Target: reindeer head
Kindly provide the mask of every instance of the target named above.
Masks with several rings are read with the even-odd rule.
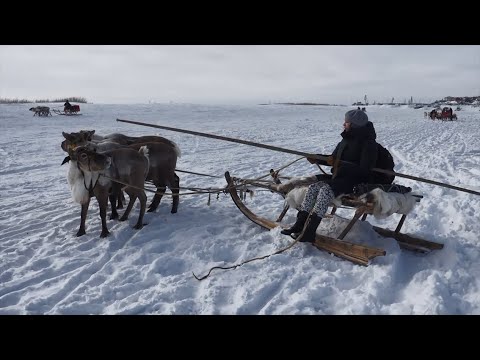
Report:
[[[85,145],[93,135],[96,130],[88,131],[81,130],[80,132],[76,132],[68,133],[62,132],[62,134],[66,140],[61,143],[61,147],[64,151],[69,153],[70,156],[72,156],[72,152],[76,147]]]
[[[82,134],[85,138],[88,141],[92,141],[95,130],[80,130],[79,134]]]
[[[88,146],[78,146],[73,150],[72,159],[75,159],[82,170],[91,172],[94,171],[100,171],[105,170],[109,168],[111,164],[111,157],[97,152],[88,148]]]

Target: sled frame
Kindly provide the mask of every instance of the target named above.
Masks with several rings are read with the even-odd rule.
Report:
[[[344,196],[341,200],[344,207],[355,209],[355,213],[352,219],[345,227],[337,238],[316,234],[316,238],[313,244],[317,248],[328,252],[359,265],[368,266],[371,260],[378,256],[386,256],[386,250],[358,244],[343,240],[358,220],[365,221],[367,216],[373,213],[373,204],[364,202],[348,196]],[[406,215],[402,215],[396,228],[395,231],[373,226],[374,230],[383,237],[389,237],[394,238],[402,249],[410,250],[423,253],[427,253],[433,250],[438,250],[443,248],[443,244],[436,243],[400,233],[400,231],[406,219]],[[226,190],[230,194],[232,199],[241,212],[248,218],[255,223],[266,229],[270,230],[278,226],[285,228],[288,226],[280,223],[289,209],[287,204],[275,222],[254,214],[251,210],[247,208],[238,195],[235,183],[239,179],[231,177],[227,170],[225,177],[228,184]],[[284,194],[274,190],[267,185],[260,183],[250,183],[250,185],[265,188],[284,196]],[[331,217],[335,214],[337,207],[332,205]]]

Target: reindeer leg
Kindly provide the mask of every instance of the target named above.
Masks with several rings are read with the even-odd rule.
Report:
[[[106,216],[108,201],[108,192],[106,191],[102,191],[95,194],[96,197],[99,205],[101,221],[102,223],[102,231],[100,237],[102,238],[106,237],[110,234],[107,227],[106,220]]]
[[[140,191],[138,195],[141,207],[140,208],[140,212],[139,217],[137,223],[134,227],[136,229],[140,229],[144,226],[143,221],[144,213],[145,215],[147,197],[144,191]]]
[[[117,185],[119,184],[113,183],[109,194],[109,198],[111,206],[111,213],[110,220],[118,219],[119,215],[117,211],[117,198],[119,203],[120,203],[119,195],[121,192],[121,187]]]
[[[127,187],[125,190],[129,196],[130,199],[126,209],[124,213],[120,219],[118,220],[120,221],[124,221],[128,219],[128,216],[133,207],[134,204],[137,197],[137,195],[134,190],[130,189]]]
[[[120,187],[117,195],[118,202],[117,209],[122,209],[123,207],[123,203],[125,203],[126,202],[125,197],[123,192]]]
[[[109,198],[111,206],[111,215],[109,219],[111,220],[118,219],[119,217],[119,215],[117,211],[117,205],[116,207],[117,200],[116,196],[113,193],[109,195]]]
[[[157,183],[155,183],[155,185],[157,189],[157,191],[154,196],[152,202],[149,207],[147,212],[154,212],[157,208],[160,203],[164,193],[165,193],[166,188],[165,185]]]
[[[81,205],[81,221],[79,229],[76,235],[78,237],[83,235],[86,234],[85,230],[85,226],[86,218],[90,200],[90,198],[89,197],[86,203]]]
[[[180,188],[179,181],[180,180],[179,178],[175,173],[174,176],[174,180],[175,178],[174,184],[174,188],[170,190],[172,190],[173,197],[172,195],[172,206],[171,213],[176,213],[178,208],[179,202],[179,186]]]

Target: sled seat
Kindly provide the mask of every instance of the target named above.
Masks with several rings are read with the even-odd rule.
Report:
[[[354,216],[337,238],[342,241],[358,220],[365,221],[368,215],[373,215],[377,218],[385,218],[397,214],[402,215],[394,231],[372,225],[375,231],[382,236],[394,238],[399,244],[402,249],[412,250],[424,253],[443,248],[443,244],[433,242],[417,238],[400,232],[408,214],[413,210],[415,204],[421,201],[422,195],[412,193],[412,189],[398,184],[359,184],[354,187],[352,194],[344,194],[339,196],[330,204],[332,208],[330,215],[334,215],[339,207],[348,208],[355,210]],[[275,222],[281,222],[288,209],[292,207],[298,210],[304,198],[309,185],[318,181],[317,176],[310,176],[294,178],[289,178],[287,182],[282,184],[276,173],[270,170],[275,184],[269,187],[285,196],[286,203],[282,212]]]
[[[394,231],[376,226],[371,226],[380,236],[393,238],[398,241],[400,248],[425,253],[431,252],[431,250],[442,249],[444,245],[428,241],[404,234],[400,232],[408,214],[400,214],[401,217]],[[341,203],[343,207],[354,209],[356,210],[352,219],[338,237],[341,241],[345,237],[359,219],[364,222],[368,215],[375,215],[375,204],[367,200],[363,200],[351,195],[346,195],[341,198]],[[337,204],[332,204],[332,209],[330,213],[333,216],[338,208]],[[422,197],[416,195],[417,199],[416,202],[420,201]]]
[[[423,196],[411,193],[411,189],[397,184],[380,185],[378,184],[362,184],[354,189],[354,193],[342,195],[336,198],[330,205],[332,209],[329,215],[333,216],[339,207],[355,210],[352,220],[346,226],[337,238],[342,241],[358,220],[365,221],[368,215],[373,215],[377,218],[385,218],[399,213],[401,216],[395,230],[391,230],[375,226],[371,226],[380,236],[394,238],[402,249],[410,250],[425,253],[443,248],[443,244],[436,243],[411,236],[400,232],[408,214],[412,211],[414,204],[420,202]],[[302,188],[294,188],[286,194],[286,204],[284,210],[276,222],[280,222],[290,206],[298,209],[298,203],[296,207],[288,197],[302,198],[303,197],[293,194],[297,191],[306,191],[306,187]]]

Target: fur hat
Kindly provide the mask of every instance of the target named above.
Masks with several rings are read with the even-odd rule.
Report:
[[[361,127],[365,126],[368,122],[368,117],[367,115],[364,111],[356,109],[358,110],[351,110],[345,113],[345,120],[346,122],[350,122],[352,127],[356,128],[357,127]]]

